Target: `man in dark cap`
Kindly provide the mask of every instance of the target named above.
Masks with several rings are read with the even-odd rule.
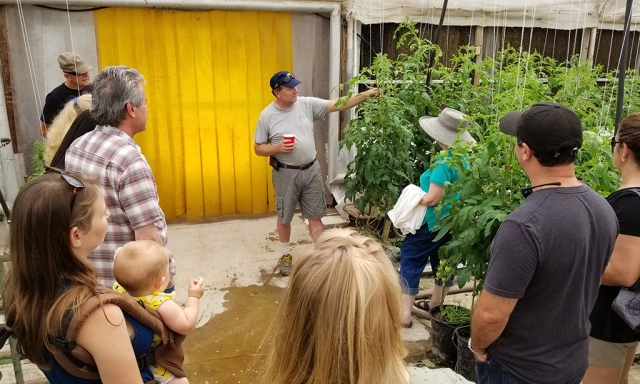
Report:
[[[611,255],[618,232],[618,223],[614,212],[605,199],[575,177],[574,162],[583,139],[581,122],[575,112],[560,104],[539,102],[524,112],[510,112],[500,120],[500,130],[517,138],[515,152],[518,160],[533,186],[522,190],[526,200],[505,219],[491,245],[491,256],[486,279],[471,321],[471,338],[468,345],[476,356],[477,383],[580,383],[588,366],[589,315],[596,299],[601,277]]]
[[[272,176],[278,217],[277,226],[281,247],[280,271],[283,276],[289,275],[292,263],[289,244],[291,228],[290,224],[298,201],[304,217],[308,219],[311,236],[315,239],[323,230],[322,219],[326,214],[326,205],[322,183],[320,166],[317,162],[313,129],[313,122],[325,118],[327,113],[349,109],[361,103],[369,97],[377,94],[378,88],[371,89],[353,96],[344,104],[336,106],[337,100],[327,100],[311,97],[298,97],[297,85],[302,82],[288,71],[279,71],[271,77],[270,86],[276,99],[261,112],[254,138],[254,151],[259,156],[268,156],[273,169]]]
[[[90,82],[89,70],[93,68],[85,62],[81,56],[72,52],[64,52],[58,56],[59,65],[65,78],[65,82],[55,88],[46,96],[45,103],[40,119],[40,134],[45,137],[48,127],[66,103],[74,98],[87,93],[91,93],[92,89]]]

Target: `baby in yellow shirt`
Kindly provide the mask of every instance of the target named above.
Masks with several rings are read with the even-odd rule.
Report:
[[[114,258],[114,274],[117,281],[114,285],[114,289],[142,301],[147,306],[157,311],[165,325],[175,332],[183,335],[195,328],[199,310],[199,300],[204,294],[203,278],[189,280],[188,297],[182,309],[174,300],[176,291],[169,293],[165,292],[171,279],[169,267],[169,256],[164,246],[154,241],[148,240],[136,240],[128,243],[124,246],[116,250]],[[150,369],[158,383],[185,384],[190,383],[186,377],[178,378],[161,366],[151,365]],[[159,335],[154,335],[153,347],[160,343]]]

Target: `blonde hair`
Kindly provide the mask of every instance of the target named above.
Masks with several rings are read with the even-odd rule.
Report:
[[[257,382],[267,384],[325,384],[332,383],[367,384],[378,383],[393,384],[408,383],[403,358],[406,354],[401,338],[401,293],[398,276],[390,261],[379,243],[352,230],[334,229],[325,232],[318,238],[312,251],[300,258],[294,266],[289,284],[284,292],[282,301],[261,348],[261,352],[268,353]]]
[[[159,277],[164,276],[169,264],[169,256],[164,246],[154,241],[148,240],[137,240],[125,244],[116,254],[113,270],[116,281],[132,296],[143,296],[153,293],[154,286]]]
[[[44,154],[45,165],[49,166],[61,143],[68,131],[71,125],[78,115],[80,113],[90,108],[92,100],[91,94],[84,94],[69,101],[54,119],[48,131],[47,135],[46,146]]]

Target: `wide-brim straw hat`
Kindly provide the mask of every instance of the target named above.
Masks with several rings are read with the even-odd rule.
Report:
[[[457,110],[445,107],[437,117],[424,116],[419,119],[419,123],[423,130],[433,139],[447,146],[453,144],[457,139],[461,140],[464,144],[469,143],[476,143],[475,139],[464,129],[469,125],[469,121],[466,115]]]

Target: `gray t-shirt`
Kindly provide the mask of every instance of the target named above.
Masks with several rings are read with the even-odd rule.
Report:
[[[595,302],[601,277],[611,255],[618,232],[618,224],[614,211],[605,199],[585,185],[574,187],[552,188],[536,191],[516,210],[509,215],[501,226],[491,245],[491,255],[484,290],[502,297],[519,299],[502,334],[488,349],[488,354],[523,381],[539,383],[563,383],[584,374],[588,366],[588,337],[590,329],[589,315]]]
[[[282,110],[272,103],[263,110],[258,120],[254,140],[257,144],[276,144],[283,140],[283,134],[295,134],[294,150],[289,153],[279,153],[274,155],[280,161],[286,164],[298,166],[307,164],[314,160],[316,156],[313,127],[313,121],[326,118],[328,101],[323,99],[308,97],[298,97],[298,99],[290,109]]]

